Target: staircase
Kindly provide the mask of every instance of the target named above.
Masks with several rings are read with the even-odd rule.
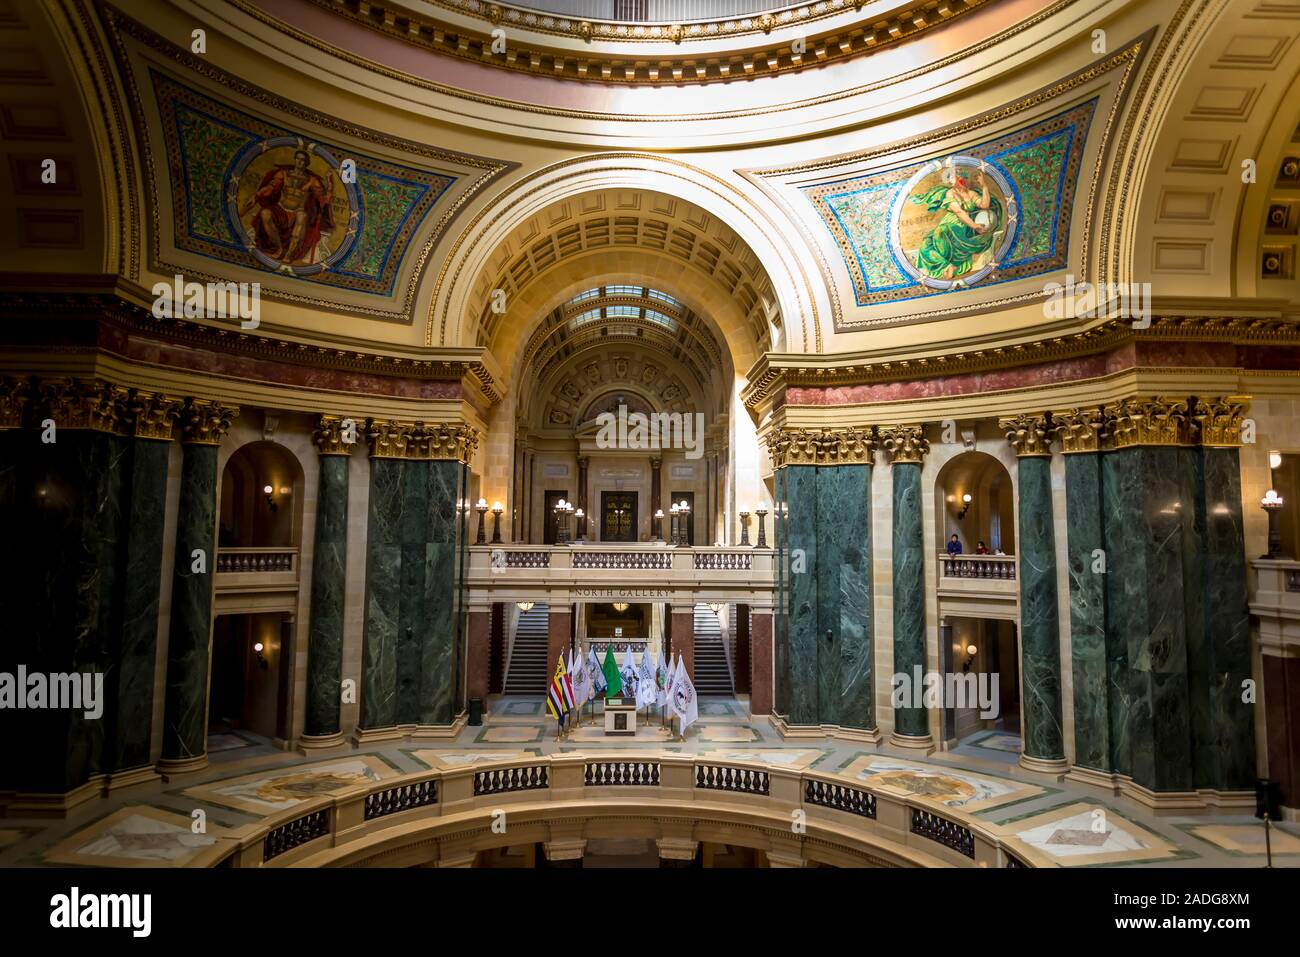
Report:
[[[706,604],[696,604],[694,615],[694,686],[699,695],[730,695],[734,693],[732,678],[722,638],[718,617]]]
[[[540,695],[546,693],[549,681],[548,644],[549,606],[538,602],[534,607],[519,615],[508,664],[508,669],[504,685],[504,695]]]

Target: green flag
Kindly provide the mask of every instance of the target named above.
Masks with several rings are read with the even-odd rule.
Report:
[[[602,666],[602,670],[607,682],[605,693],[606,698],[620,697],[622,690],[622,680],[619,668],[614,656],[612,646],[608,646]]]

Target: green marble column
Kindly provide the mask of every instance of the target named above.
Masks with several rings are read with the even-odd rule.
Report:
[[[789,553],[784,516],[788,510],[788,493],[785,479],[787,471],[783,468],[775,468],[774,473],[773,538],[775,575],[774,660],[773,712],[789,718],[788,685],[786,678],[786,666],[788,659],[789,625],[788,567]]]
[[[1075,748],[1075,765],[1109,773],[1114,770],[1111,754],[1110,687],[1106,637],[1106,586],[1108,574],[1102,528],[1101,457],[1094,444],[1090,450],[1066,454],[1067,543],[1070,607]]]
[[[819,631],[817,591],[817,574],[819,557],[818,524],[817,469],[810,465],[792,465],[784,469],[788,512],[783,516],[788,546],[787,588],[789,707],[790,724],[802,725],[819,723],[819,655],[823,634]]]
[[[819,497],[822,491],[822,474],[834,475],[834,509],[819,509],[819,517],[835,517],[822,539],[833,541],[839,560],[832,568],[827,622],[833,629],[838,652],[836,683],[828,688],[826,712],[833,715],[830,722],[841,726],[869,730],[876,729],[873,692],[873,613],[871,493],[872,465],[846,465],[819,471]]]
[[[1205,552],[1200,599],[1203,605],[1201,656],[1207,678],[1206,739],[1194,739],[1195,750],[1208,756],[1197,763],[1195,785],[1200,788],[1241,789],[1252,787],[1256,778],[1253,707],[1242,700],[1244,682],[1251,677],[1248,601],[1238,453],[1236,447],[1204,447],[1199,450],[1199,472],[1202,482],[1201,511]]]
[[[364,730],[388,728],[397,725],[397,656],[401,585],[404,467],[407,463],[399,459],[371,457],[367,543],[366,598],[359,725]]]
[[[129,462],[125,476],[124,517],[126,523],[123,568],[121,617],[117,629],[117,658],[113,681],[112,726],[108,732],[112,743],[108,769],[116,773],[150,766],[150,756],[160,596],[162,583],[165,512],[159,505],[166,500],[171,424],[179,408],[164,400],[162,426],[130,440]]]
[[[1050,457],[1037,454],[1021,454],[1018,460],[1019,525],[1020,637],[1022,651],[1023,725],[1023,753],[1026,758],[1046,762],[1064,761],[1059,623],[1058,619],[1055,541],[1054,537]]]
[[[178,509],[168,648],[164,721],[160,767],[177,773],[205,767],[214,571],[216,562],[217,486],[218,445],[238,411],[201,400],[190,400],[181,416],[183,452],[180,496]],[[202,552],[202,564],[196,566],[195,552]]]
[[[892,546],[894,675],[908,678],[905,687],[913,691],[902,707],[894,705],[894,736],[908,745],[930,741],[928,717],[917,681],[926,671],[925,557],[921,492],[921,466],[929,445],[917,426],[880,430],[883,443],[891,461],[892,497]]]
[[[343,441],[340,419],[324,415],[314,437],[321,457],[313,554],[310,617],[308,635],[308,669],[304,735],[312,737],[329,737],[340,733],[342,662],[346,576],[349,471],[351,446]]]
[[[425,474],[427,507],[424,518],[424,627],[418,665],[420,688],[418,723],[425,725],[446,725],[452,723],[460,709],[457,678],[461,670],[457,647],[459,596],[457,505],[460,495],[461,463],[453,460],[436,460],[429,463]]]

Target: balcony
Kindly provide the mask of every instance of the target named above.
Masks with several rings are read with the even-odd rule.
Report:
[[[1288,657],[1300,654],[1300,561],[1259,559],[1251,563],[1255,571],[1256,583],[1250,599],[1250,613],[1259,620],[1259,640],[1261,648],[1265,653]]]
[[[472,601],[610,602],[614,601],[691,603],[714,601],[771,604],[775,554],[771,549],[729,546],[679,548],[651,543],[570,544],[550,546],[522,545],[479,545],[469,548],[468,585]]]
[[[270,547],[219,548],[216,557],[215,599],[217,614],[255,613],[265,611],[296,611],[299,580],[299,550],[295,547]]]
[[[968,555],[950,556],[945,554],[938,556],[937,575],[937,592],[940,603],[940,615],[955,615],[1014,619],[1016,615],[1018,592],[1016,556],[984,555]]]

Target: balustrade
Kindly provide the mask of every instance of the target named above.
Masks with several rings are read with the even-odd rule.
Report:
[[[264,839],[263,862],[269,861],[295,848],[328,834],[330,830],[328,808],[311,812],[277,827],[269,831]]]
[[[660,763],[650,761],[604,761],[586,763],[584,770],[584,786],[660,786]]]
[[[216,572],[221,573],[248,573],[291,572],[295,570],[297,548],[271,547],[256,547],[254,548],[222,548],[217,551]]]
[[[968,828],[933,813],[913,808],[911,820],[911,832],[931,840],[973,859],[975,855],[974,836]]]
[[[1016,576],[1016,556],[991,556],[987,555],[965,556],[952,556],[944,555],[940,557],[942,573],[943,577],[990,580],[1014,580]]]
[[[436,804],[438,798],[437,781],[429,780],[385,789],[385,790],[366,795],[364,818],[370,820],[404,811]]]

